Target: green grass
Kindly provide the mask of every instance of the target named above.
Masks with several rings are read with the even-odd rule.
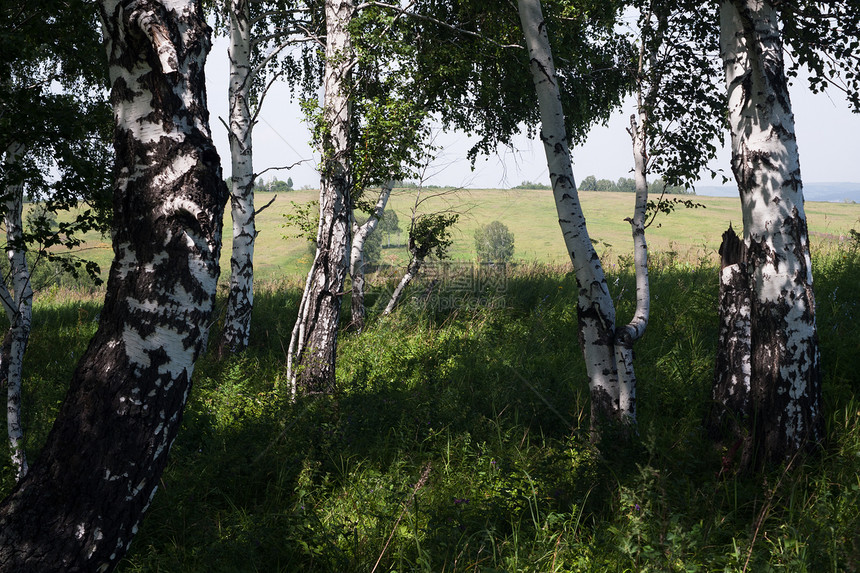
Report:
[[[568,258],[558,225],[552,192],[548,190],[460,190],[444,193],[422,205],[424,212],[450,209],[463,214],[454,230],[450,258],[460,261],[475,261],[474,233],[477,228],[493,220],[498,220],[508,226],[515,236],[515,261],[566,264]],[[693,197],[696,202],[706,206],[702,209],[679,209],[670,216],[660,215],[647,231],[647,237],[652,253],[661,253],[693,261],[715,261],[721,235],[731,222],[738,230],[742,225],[739,200],[735,198]],[[279,193],[274,203],[259,214],[256,221],[259,234],[255,251],[255,271],[259,279],[274,279],[306,273],[311,261],[306,241],[294,238],[295,230],[284,227],[284,215],[292,210],[291,202],[302,203],[318,198],[318,191]],[[623,219],[631,216],[634,196],[626,193],[581,192],[580,196],[591,236],[597,243],[597,251],[609,266],[630,257],[632,242],[629,224]],[[810,202],[805,204],[812,241],[818,245],[831,245],[860,224],[860,205]],[[105,274],[113,257],[108,240],[91,232],[80,255],[97,261]],[[397,213],[403,230],[402,243],[406,241],[406,230],[415,196],[415,189],[396,189],[388,206]],[[405,267],[408,258],[405,247],[383,249],[383,263]],[[223,274],[229,274],[231,224],[229,210],[225,217],[225,244],[221,261]],[[261,193],[254,199],[258,209],[276,197],[273,193]],[[429,190],[425,193],[439,193],[439,190]]]
[[[860,333],[860,253],[846,248],[816,253],[815,269],[828,436],[820,456],[794,459],[789,467],[758,476],[719,475],[721,454],[705,437],[700,422],[707,411],[717,330],[717,271],[709,261],[663,254],[652,261],[653,319],[635,357],[639,382],[639,434],[628,443],[608,436],[598,449],[589,444],[587,382],[576,335],[575,281],[564,265],[521,265],[496,289],[461,289],[452,281],[427,299],[426,284],[416,283],[395,315],[383,320],[374,315],[362,335],[343,332],[339,346],[338,394],[289,402],[284,384],[284,352],[300,295],[301,277],[261,285],[256,300],[251,348],[241,355],[218,362],[208,354],[196,366],[195,386],[158,493],[121,572],[217,572],[524,571],[856,571],[860,566]],[[92,334],[99,306],[92,298],[57,291],[37,304],[32,341],[27,357],[24,407],[28,449],[34,453],[46,434],[74,364]],[[634,279],[623,262],[608,273],[621,321],[633,312]],[[12,486],[7,456],[0,471],[3,493]],[[368,296],[370,302],[383,297],[389,285],[377,281]]]

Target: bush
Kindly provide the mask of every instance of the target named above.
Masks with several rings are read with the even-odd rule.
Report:
[[[514,235],[510,231],[507,226],[498,221],[494,221],[482,227],[475,231],[476,252],[480,262],[491,262],[504,263],[508,262],[513,258],[514,250]]]

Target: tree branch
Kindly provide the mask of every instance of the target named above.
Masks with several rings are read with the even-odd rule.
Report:
[[[463,29],[429,16],[412,12],[399,6],[377,1],[371,1],[358,5],[355,9],[356,11],[373,6],[389,9],[413,18],[430,22],[452,31],[479,39],[500,48],[509,49],[520,49],[525,50],[524,46],[517,44],[502,44],[475,32]]]

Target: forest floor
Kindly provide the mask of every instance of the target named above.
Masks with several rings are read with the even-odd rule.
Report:
[[[300,274],[258,283],[251,346],[243,354],[218,361],[211,352],[199,360],[181,430],[157,494],[120,572],[349,572],[776,571],[858,571],[860,559],[860,244],[846,242],[815,251],[814,267],[827,434],[818,456],[799,456],[765,474],[739,475],[721,461],[728,447],[713,445],[701,425],[709,409],[717,330],[717,271],[710,242],[707,257],[683,256],[680,247],[658,253],[651,261],[653,302],[651,324],[636,348],[638,387],[638,435],[605,437],[597,446],[589,443],[587,379],[576,335],[576,287],[568,267],[553,258],[481,273],[463,265],[437,282],[417,281],[393,316],[381,319],[378,311],[393,283],[376,276],[368,297],[371,319],[364,333],[342,332],[339,345],[337,394],[290,400],[284,377],[285,352],[301,291]],[[54,288],[38,298],[26,361],[23,403],[28,452],[35,456],[48,431],[74,367],[95,329],[100,306],[99,295]],[[537,230],[546,226],[547,242],[560,243],[554,219],[514,226],[530,219],[523,204],[524,191],[507,219],[523,256],[539,244]],[[724,200],[697,198],[710,206],[689,213],[701,218],[684,226],[690,245],[719,236],[734,215],[720,215]],[[635,281],[624,258],[609,267],[608,277],[621,322],[632,315]],[[839,235],[843,228],[829,212],[815,224],[815,204],[808,205],[813,232]],[[0,495],[12,488],[8,455],[0,464]],[[602,194],[593,198],[597,210],[629,196]],[[661,229],[681,224],[681,213],[669,217]],[[846,228],[856,227],[858,213],[852,210]],[[486,197],[471,211],[478,222]],[[277,221],[277,203],[263,213]],[[607,230],[601,241],[620,244]],[[546,198],[534,191],[534,203]]]

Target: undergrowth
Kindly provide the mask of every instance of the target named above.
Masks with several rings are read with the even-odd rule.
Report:
[[[392,317],[372,320],[362,334],[343,332],[339,346],[337,395],[289,400],[284,378],[285,351],[300,294],[298,282],[273,284],[257,292],[251,348],[219,363],[211,353],[198,362],[195,384],[162,484],[121,572],[218,572],[533,571],[856,571],[860,566],[860,345],[860,254],[850,247],[815,257],[815,270],[828,437],[819,456],[793,459],[770,473],[754,475],[721,474],[721,456],[704,434],[700,423],[708,409],[717,331],[717,272],[709,263],[681,264],[669,257],[656,257],[652,268],[653,316],[644,339],[636,345],[640,431],[629,440],[607,434],[597,447],[589,443],[587,378],[576,335],[575,280],[565,269],[534,266],[511,271],[490,286],[453,280],[416,285]],[[94,331],[98,305],[87,300],[56,299],[37,307],[26,369],[24,409],[29,450],[35,451],[45,436],[76,361]],[[633,314],[634,277],[623,263],[609,278],[621,322]],[[370,304],[382,299],[391,285],[379,284],[367,295]],[[11,487],[11,471],[3,461],[3,492]]]

